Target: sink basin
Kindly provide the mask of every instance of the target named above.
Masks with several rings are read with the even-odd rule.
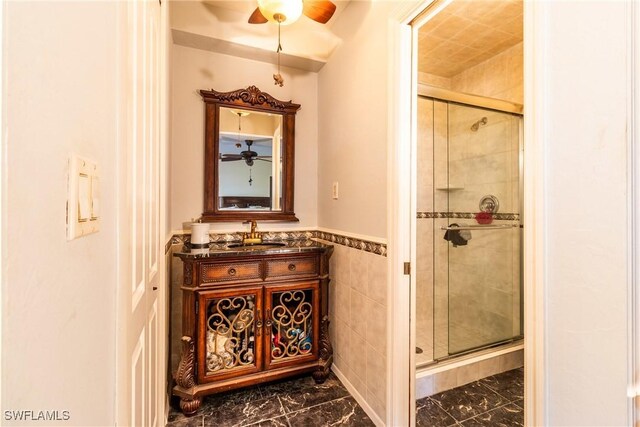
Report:
[[[231,244],[227,246],[230,249],[241,251],[252,251],[265,250],[277,248],[285,246],[285,243],[277,242],[266,242],[262,243],[248,244],[239,243],[235,244]]]

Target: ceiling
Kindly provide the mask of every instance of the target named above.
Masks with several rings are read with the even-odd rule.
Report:
[[[523,38],[523,0],[456,0],[424,24],[419,30],[418,54],[419,58],[418,65],[419,71],[443,77],[449,78],[486,60],[521,42]]]
[[[194,1],[172,0],[170,4],[170,16],[173,42],[179,45],[217,52],[276,64],[277,58],[275,52],[277,45],[278,26],[272,23],[254,25],[247,22],[250,15],[257,6],[257,0],[210,0]],[[323,25],[303,16],[293,24],[282,27],[282,39],[283,53],[281,57],[281,65],[304,70],[319,71],[341,41],[332,31],[332,27],[351,0],[332,0],[337,6],[336,12],[328,23]]]

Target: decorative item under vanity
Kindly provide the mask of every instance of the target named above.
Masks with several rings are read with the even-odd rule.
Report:
[[[334,247],[311,240],[292,240],[279,242],[264,241],[259,244],[212,244],[208,252],[194,251],[187,246],[173,255],[183,260],[182,355],[174,377],[177,385],[173,388],[173,395],[180,397],[180,408],[187,415],[193,414],[199,409],[203,396],[304,373],[312,373],[314,380],[320,384],[328,377],[333,358],[333,352],[328,333],[329,322],[328,311],[329,260]]]
[[[254,86],[230,92],[218,92],[214,90],[200,90],[205,105],[205,154],[204,210],[202,217],[203,222],[261,220],[298,221],[294,212],[294,177],[295,117],[300,105],[276,99]]]

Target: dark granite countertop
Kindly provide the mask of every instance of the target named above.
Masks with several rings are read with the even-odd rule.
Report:
[[[264,241],[261,245],[256,245],[256,248],[249,249],[241,247],[232,247],[241,243],[239,242],[211,243],[208,248],[192,248],[189,244],[185,244],[179,251],[173,253],[174,256],[186,259],[229,257],[264,255],[289,254],[323,252],[327,251],[331,253],[333,249],[333,245],[326,244],[313,240],[309,239],[307,240]],[[275,245],[267,248],[266,245]]]

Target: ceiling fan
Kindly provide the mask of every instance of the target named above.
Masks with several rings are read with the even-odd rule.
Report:
[[[235,161],[243,160],[249,166],[253,166],[255,160],[259,160],[269,162],[271,162],[272,156],[259,156],[257,152],[251,150],[251,146],[258,140],[255,140],[246,139],[245,142],[247,146],[247,150],[243,150],[238,154],[220,154],[219,157],[222,162]],[[272,139],[267,138],[257,141],[269,141]]]
[[[278,23],[278,31],[277,62],[278,72],[273,75],[275,85],[284,86],[284,79],[280,72],[280,52],[282,51],[280,27],[294,22],[303,14],[313,20],[322,24],[326,24],[334,14],[337,6],[329,0],[257,0],[258,6],[249,18],[248,22],[251,24],[262,24],[270,21]]]
[[[258,6],[247,21],[252,24],[262,24],[270,21],[274,21],[285,25],[294,22],[302,14],[315,21],[324,24],[328,22],[333,15],[336,9],[336,5],[328,0],[258,0]]]

